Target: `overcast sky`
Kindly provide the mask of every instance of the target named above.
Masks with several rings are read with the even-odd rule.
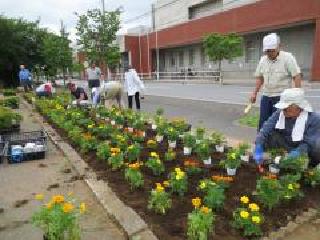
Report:
[[[74,36],[76,23],[77,19],[73,12],[83,13],[88,9],[99,7],[101,7],[101,0],[0,0],[0,14],[10,17],[22,17],[25,19],[34,21],[40,18],[40,22],[41,26],[49,28],[53,31],[58,32],[60,27],[60,19],[62,19],[68,31]],[[155,0],[105,0],[105,5],[107,10],[113,10],[118,7],[122,6],[124,10],[122,14],[122,27],[124,29],[141,24],[150,24],[150,15],[136,21],[132,21],[129,23],[124,23],[126,21],[151,10],[151,4]]]

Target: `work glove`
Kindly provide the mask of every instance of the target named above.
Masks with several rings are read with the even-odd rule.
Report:
[[[261,165],[263,160],[263,148],[261,144],[257,144],[255,149],[254,156],[254,157],[256,164]]]
[[[299,150],[297,149],[295,149],[290,152],[289,153],[287,157],[290,158],[296,158],[300,156],[301,154]]]

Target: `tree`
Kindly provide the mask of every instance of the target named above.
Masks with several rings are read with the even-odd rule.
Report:
[[[47,73],[51,76],[55,76],[59,68],[63,71],[63,75],[65,75],[65,73],[66,69],[72,67],[72,51],[70,47],[69,48],[70,40],[68,40],[67,36],[58,36],[54,34],[47,34],[43,40],[43,48],[42,50],[43,54],[47,67]]]
[[[218,69],[221,75],[220,74],[221,78],[220,81],[222,84],[222,80],[221,65],[222,60],[231,60],[236,57],[239,57],[243,55],[243,38],[239,36],[238,37],[235,33],[231,33],[224,35],[217,33],[212,33],[204,38],[203,43],[204,48],[205,52],[211,61],[218,62]]]
[[[120,11],[118,10],[107,12],[103,12],[99,9],[93,9],[87,11],[87,13],[82,15],[78,15],[77,32],[79,39],[78,43],[82,49],[86,54],[87,57],[91,60],[97,61],[101,64],[108,64],[110,68],[117,66],[120,60],[120,56],[119,49],[115,47],[113,43],[116,39],[116,34],[120,27]]]

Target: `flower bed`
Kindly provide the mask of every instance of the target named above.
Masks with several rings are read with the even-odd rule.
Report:
[[[159,114],[150,122],[150,116],[116,109],[107,110],[103,108],[95,110],[66,109],[68,100],[64,98],[59,98],[52,100],[36,100],[36,107],[57,130],[62,136],[66,138],[96,172],[99,178],[108,182],[119,198],[136,211],[149,225],[159,239],[199,239],[198,233],[202,232],[210,236],[212,231],[217,239],[244,239],[243,235],[250,235],[245,239],[275,230],[285,225],[288,221],[288,216],[294,217],[310,207],[319,207],[320,193],[319,189],[310,187],[319,184],[320,180],[318,170],[308,170],[298,177],[291,177],[286,173],[281,177],[266,175],[261,176],[254,165],[250,163],[242,162],[234,177],[227,177],[225,165],[235,167],[239,166],[240,149],[227,149],[228,153],[221,153],[217,151],[213,143],[221,145],[223,139],[215,133],[213,138],[202,137],[194,142],[190,136],[184,137],[178,135],[185,135],[186,125],[181,122],[168,122]],[[271,206],[269,203],[270,195],[266,194],[268,187],[274,188],[278,191],[276,196],[280,201]],[[187,142],[188,147],[192,147],[191,155],[184,153],[183,139]],[[168,150],[169,140],[176,140],[176,148]],[[163,141],[154,141],[159,134],[165,135]],[[204,164],[207,157],[211,157],[212,164]],[[198,198],[202,205],[196,204]],[[304,191],[304,197],[300,194]]]

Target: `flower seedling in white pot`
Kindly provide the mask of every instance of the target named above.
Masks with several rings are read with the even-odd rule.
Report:
[[[240,159],[245,162],[249,162],[249,151],[250,145],[247,143],[240,143],[238,149],[239,149]]]
[[[191,133],[187,133],[183,136],[184,150],[184,155],[188,156],[191,155],[192,151],[192,149],[195,147],[196,141],[195,135],[194,137]]]
[[[210,165],[212,163],[210,147],[209,146],[209,141],[207,140],[203,140],[203,142],[197,145],[195,150],[197,154],[198,158],[199,156],[200,160],[202,160],[205,165]]]
[[[212,140],[212,144],[215,145],[216,150],[217,152],[221,152],[221,153],[225,151],[224,145],[226,141],[224,136],[223,135],[223,134],[217,132],[213,132],[211,136]]]
[[[225,165],[226,171],[227,169],[227,173],[229,176],[233,176],[236,175],[236,169],[240,167],[241,163],[239,151],[235,149],[231,149],[227,154],[227,157],[224,163]]]

